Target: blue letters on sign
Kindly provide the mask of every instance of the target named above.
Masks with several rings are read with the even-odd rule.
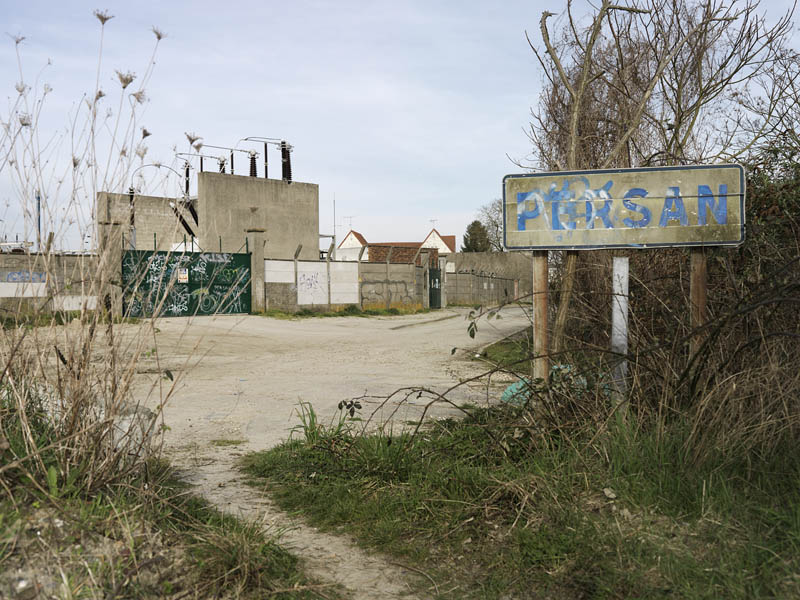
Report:
[[[643,198],[647,196],[648,192],[642,188],[633,188],[624,195],[623,204],[629,210],[641,213],[641,218],[635,221],[628,217],[623,219],[623,223],[626,227],[635,228],[645,227],[651,220],[651,210],[645,206],[640,205],[632,201],[631,198]]]
[[[540,218],[544,221],[544,227],[553,231],[571,231],[579,229],[582,223],[585,229],[595,229],[598,220],[606,230],[622,226],[626,228],[643,228],[651,224],[654,215],[651,207],[634,201],[640,198],[648,198],[649,192],[645,188],[634,187],[625,192],[621,200],[622,207],[615,208],[615,200],[609,195],[615,181],[610,180],[600,188],[594,189],[589,187],[590,183],[586,177],[577,177],[570,179],[565,178],[559,189],[553,182],[545,193],[540,189],[517,193],[517,231],[525,231],[528,220]],[[727,201],[728,189],[726,184],[720,184],[716,198],[709,185],[697,185],[697,226],[709,225],[709,212],[717,225],[727,225]],[[689,225],[689,218],[684,199],[678,186],[669,186],[666,191],[658,221],[658,227],[665,228],[675,221],[684,228]],[[615,214],[623,208],[632,213],[626,216]]]
[[[707,211],[710,209],[717,223],[723,225],[727,223],[727,184],[719,184],[719,197],[718,202],[715,207],[715,198],[709,186],[703,185],[698,186],[698,225],[706,225]]]
[[[688,226],[688,219],[682,197],[680,195],[680,189],[677,187],[668,187],[669,191],[665,198],[663,207],[659,223],[659,227],[666,227],[670,220],[678,220],[682,226]]]

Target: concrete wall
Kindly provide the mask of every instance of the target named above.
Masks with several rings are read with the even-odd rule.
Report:
[[[427,288],[424,269],[409,265],[384,264],[332,261],[328,263],[321,261],[265,260],[265,286],[267,307],[290,311],[306,308],[338,309],[350,305],[359,305],[363,308],[421,308],[427,305]]]
[[[80,310],[85,303],[88,308],[94,308],[96,301],[92,287],[93,277],[97,267],[97,257],[93,255],[25,254],[0,254],[0,308],[8,311],[31,310]]]
[[[245,229],[262,227],[265,231],[265,257],[272,259],[293,259],[298,243],[303,245],[299,259],[304,260],[316,260],[319,255],[319,190],[316,184],[297,182],[287,183],[280,180],[208,172],[198,173],[198,237],[202,246],[219,250],[219,239],[222,238],[222,248],[224,252],[244,252]]]
[[[519,280],[518,295],[525,295],[530,294],[532,287],[532,267],[530,254],[521,252],[483,252],[479,253],[455,253],[448,256],[447,261],[445,283],[455,273],[469,273],[479,276],[489,276],[493,275],[498,278],[514,279]]]
[[[351,304],[360,305],[362,309],[387,308],[419,309],[429,307],[428,269],[410,264],[322,261],[264,260],[264,276],[267,308],[294,311],[304,308],[339,309]],[[493,306],[510,302],[520,295],[520,280],[467,273],[446,273],[444,281],[444,304]]]
[[[184,236],[189,237],[169,203],[175,203],[177,199],[138,195],[134,195],[135,250],[171,250],[174,244],[183,242]],[[130,199],[128,194],[119,194],[100,192],[97,197],[97,218],[100,223],[119,223],[123,235],[125,248],[130,249]],[[180,208],[179,212],[197,235],[198,229],[188,211]],[[238,237],[243,239],[243,234]]]
[[[386,263],[361,263],[359,271],[360,291],[363,309],[378,308],[422,308],[427,306],[427,286],[425,280],[425,269],[411,264],[389,264],[387,269]]]
[[[445,280],[445,290],[448,304],[455,305],[479,305],[488,306],[502,304],[512,301],[515,297],[515,292],[518,288],[517,280],[476,275],[469,273],[449,273]]]

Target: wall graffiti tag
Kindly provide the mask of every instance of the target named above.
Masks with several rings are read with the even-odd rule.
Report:
[[[175,253],[144,251],[125,251],[122,262],[123,304],[124,315],[136,317],[151,316],[179,316],[248,313],[251,306],[250,271],[250,255],[226,253]]]
[[[643,247],[737,245],[744,241],[744,169],[739,165],[672,167],[543,173],[505,176],[504,181],[504,226],[505,246],[511,249],[583,249],[609,247]]]
[[[20,283],[47,283],[47,273],[41,272],[35,272],[27,270],[8,272],[5,277],[5,282]]]

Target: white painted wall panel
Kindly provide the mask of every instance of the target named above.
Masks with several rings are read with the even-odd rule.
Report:
[[[47,296],[47,283],[30,283],[0,282],[0,297],[6,298],[23,297],[43,297]]]
[[[294,265],[293,261],[269,260],[264,260],[265,275],[264,280],[268,283],[294,283]]]
[[[332,262],[330,266],[331,268],[331,304],[359,304],[358,270],[358,263],[342,263]]]
[[[326,263],[322,262],[298,262],[297,289],[297,301],[298,305],[307,305],[314,304],[319,305],[328,303],[328,284]]]
[[[80,296],[62,296],[58,295],[53,297],[53,306],[54,310],[73,311],[81,310],[85,300],[86,303],[86,308],[90,310],[95,309],[97,304],[95,295],[86,297]]]

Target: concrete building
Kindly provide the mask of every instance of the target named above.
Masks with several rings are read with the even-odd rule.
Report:
[[[245,252],[246,231],[263,230],[265,258],[294,259],[298,246],[302,246],[297,259],[318,260],[319,189],[316,184],[201,171],[198,175],[196,197],[188,199],[134,195],[102,192],[97,196],[97,217],[101,241],[112,229],[122,232],[124,247],[142,250],[169,250],[194,236],[195,247],[212,252]]]

